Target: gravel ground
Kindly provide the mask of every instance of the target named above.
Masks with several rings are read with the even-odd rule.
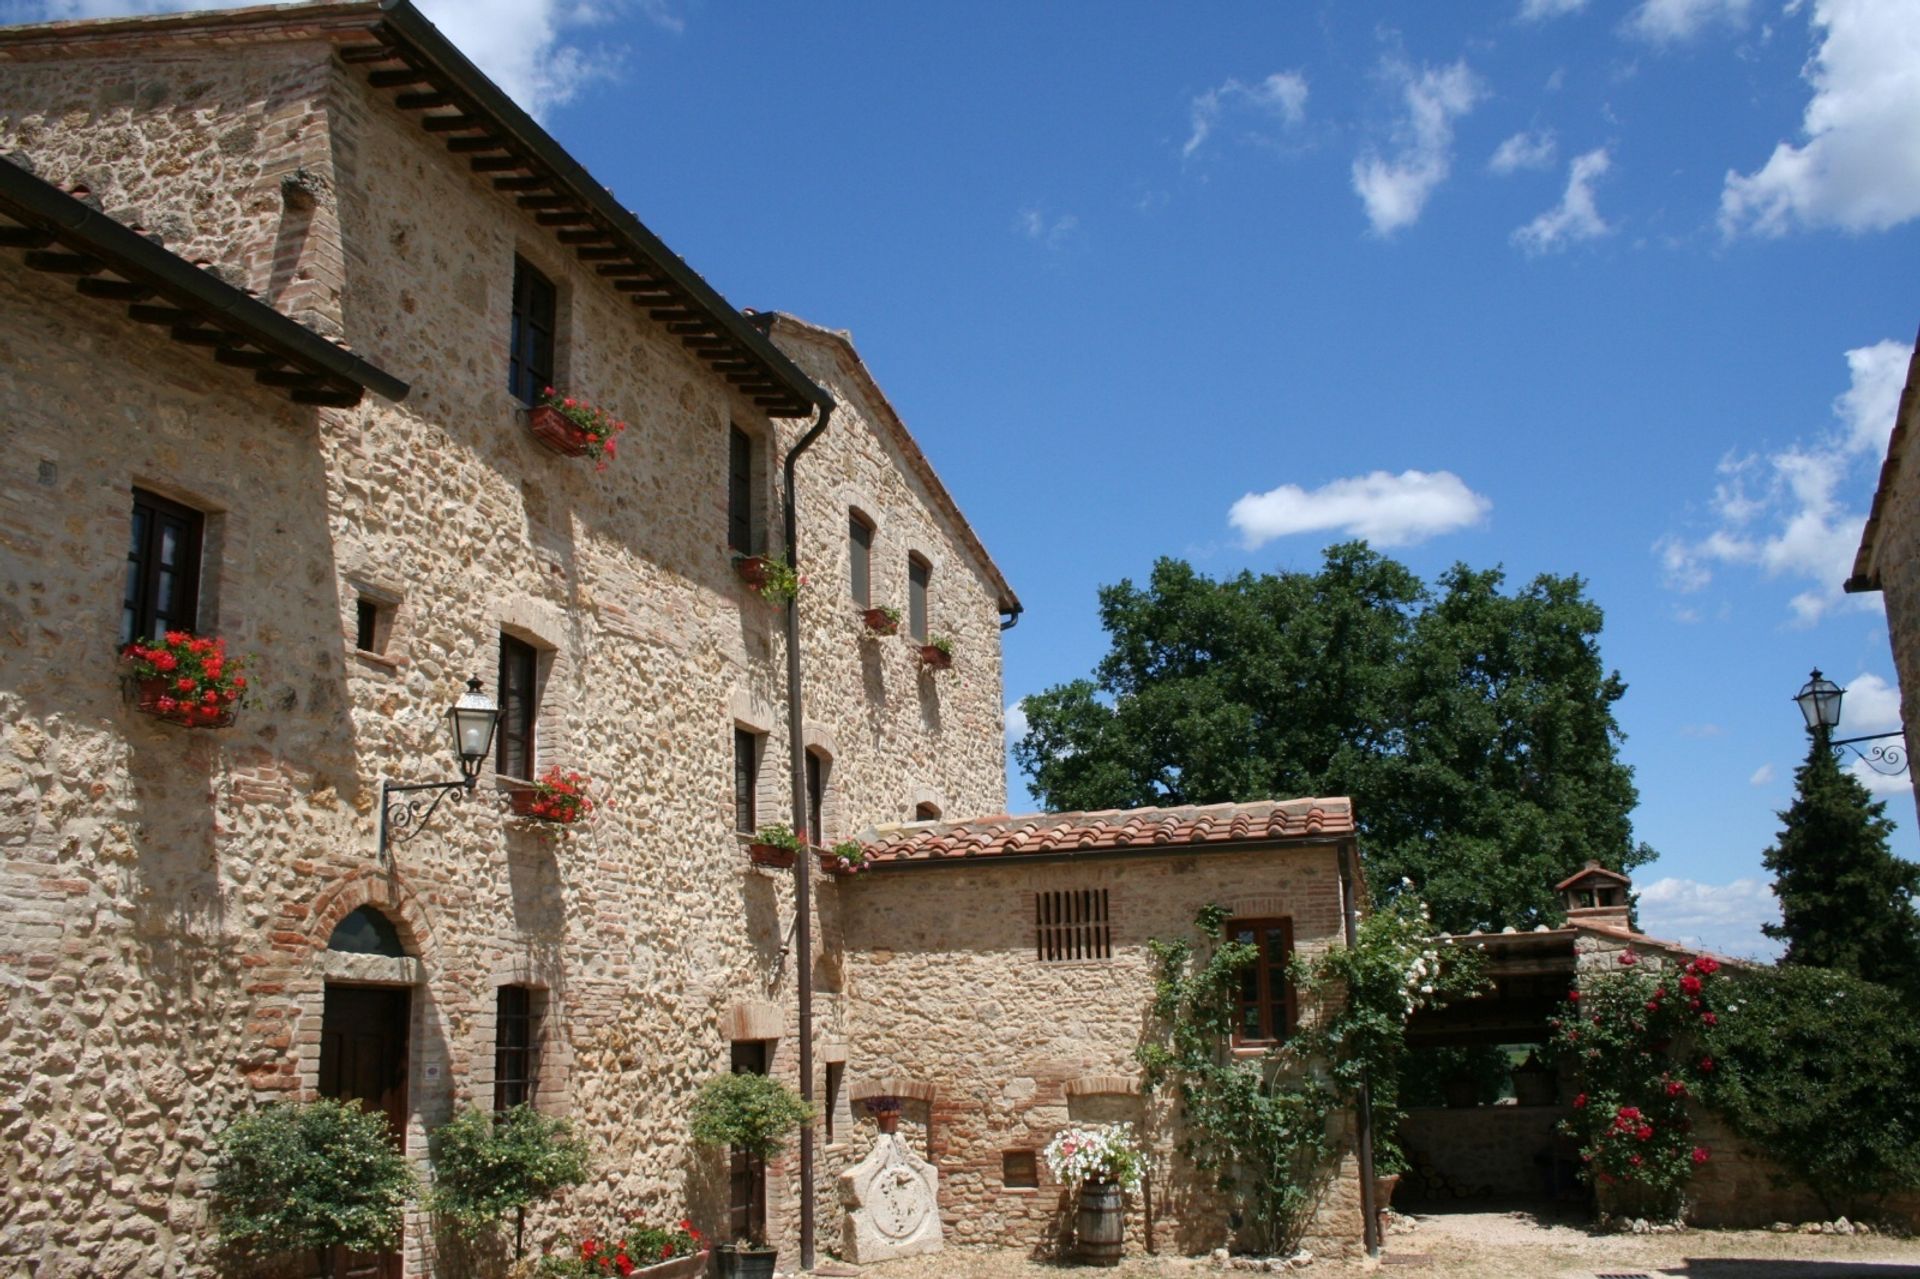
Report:
[[[1599,1274],[1646,1275],[1653,1279],[1920,1279],[1920,1242],[1876,1235],[1814,1236],[1756,1231],[1691,1230],[1677,1233],[1641,1235],[1595,1234],[1575,1223],[1544,1222],[1523,1211],[1418,1215],[1398,1220],[1386,1241],[1385,1262],[1318,1263],[1296,1274],[1334,1278],[1383,1270],[1383,1279],[1404,1275],[1411,1279],[1593,1279]],[[939,1254],[860,1268],[861,1279],[1092,1279],[1099,1274],[1125,1279],[1166,1279],[1237,1274],[1213,1269],[1204,1258],[1131,1258],[1115,1269],[1102,1270],[1038,1261],[1017,1250],[951,1248]]]

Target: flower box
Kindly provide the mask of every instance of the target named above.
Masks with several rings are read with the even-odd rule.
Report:
[[[529,411],[528,422],[531,432],[538,441],[554,452],[567,456],[584,456],[593,445],[587,433],[564,416],[557,408],[540,404]]]
[[[949,669],[953,661],[952,653],[947,649],[931,644],[919,646],[920,663],[929,670],[938,671]]]
[[[583,819],[595,806],[586,791],[589,779],[583,774],[565,771],[554,765],[530,786],[515,787],[508,795],[510,810],[514,815],[558,824],[571,824]]]
[[[866,633],[872,636],[881,637],[896,635],[901,621],[896,611],[883,608],[870,608],[863,611],[863,622]]]
[[[755,591],[760,591],[766,586],[772,561],[766,556],[741,556],[734,557],[733,563],[735,571],[739,578]]]
[[[160,678],[136,680],[135,710],[187,727],[222,728],[231,726],[236,721],[236,710],[230,702],[215,707],[209,707],[202,703],[177,702],[174,696],[174,681]]]
[[[778,869],[790,869],[796,864],[797,854],[793,849],[769,843],[753,842],[748,845],[749,860],[755,865]]]
[[[707,1273],[710,1250],[703,1249],[698,1252],[662,1261],[633,1270],[628,1279],[694,1279]]]
[[[561,824],[571,824],[581,819],[579,813],[566,817],[553,812],[540,791],[533,788],[511,790],[508,795],[510,811],[515,816]]]

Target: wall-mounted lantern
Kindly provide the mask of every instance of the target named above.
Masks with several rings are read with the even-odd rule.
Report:
[[[461,772],[460,780],[406,784],[383,782],[379,850],[381,860],[386,861],[390,845],[407,843],[422,831],[441,802],[451,793],[473,791],[490,750],[502,710],[484,693],[478,676],[469,679],[466,691],[447,712],[453,747]],[[401,800],[395,796],[418,794],[420,798]],[[429,803],[424,792],[434,793]]]

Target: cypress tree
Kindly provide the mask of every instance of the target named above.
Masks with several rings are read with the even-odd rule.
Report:
[[[1764,864],[1773,873],[1783,921],[1762,926],[1767,936],[1788,943],[1782,963],[1838,969],[1866,980],[1920,993],[1920,917],[1914,902],[1920,891],[1920,866],[1893,856],[1886,843],[1893,824],[1885,817],[1885,803],[1874,800],[1860,781],[1842,770],[1823,729],[1813,735],[1808,757],[1796,772],[1796,795],[1790,807],[1779,815],[1784,825],[1775,844],[1764,853]]]

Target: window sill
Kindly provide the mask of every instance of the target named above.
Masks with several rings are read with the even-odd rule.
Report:
[[[407,658],[394,656],[358,648],[351,651],[354,658],[367,665],[392,673],[397,672],[408,664]]]
[[[1272,1041],[1272,1042],[1248,1044],[1236,1044],[1231,1050],[1234,1060],[1242,1060],[1260,1058],[1283,1046],[1284,1041]]]
[[[1022,1197],[1038,1197],[1042,1190],[1038,1187],[1020,1187],[1003,1185],[1001,1189],[1004,1194]]]

